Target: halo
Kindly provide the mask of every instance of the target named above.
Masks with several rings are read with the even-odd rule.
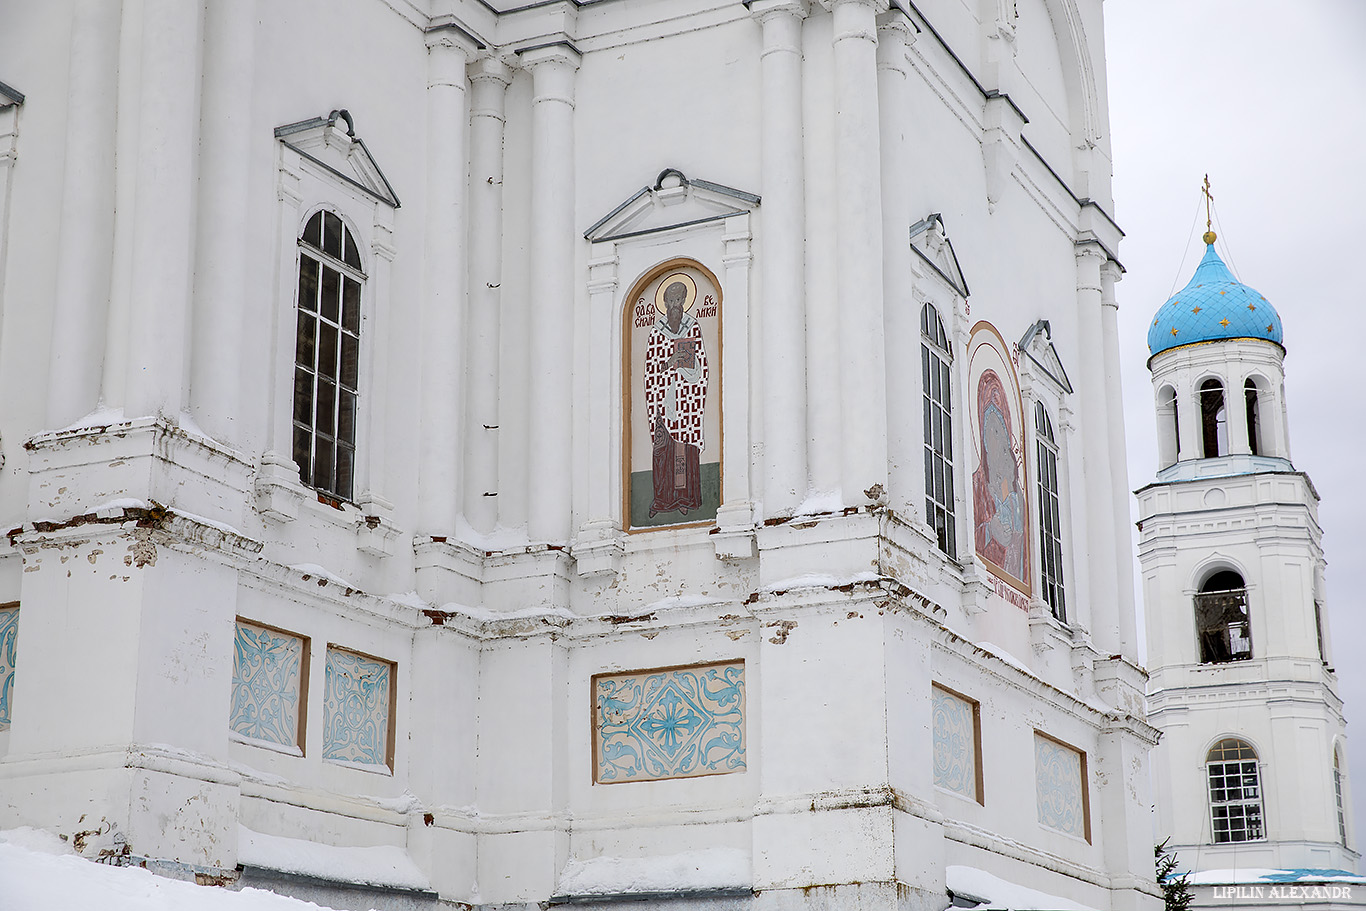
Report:
[[[655,305],[660,314],[667,314],[667,308],[664,302],[664,290],[676,281],[682,282],[687,289],[684,305],[684,311],[688,312],[694,304],[697,296],[697,288],[695,280],[688,274],[680,271],[668,275],[660,281],[655,294]]]

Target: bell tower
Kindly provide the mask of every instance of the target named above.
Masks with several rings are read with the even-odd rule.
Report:
[[[1345,723],[1333,664],[1324,593],[1324,561],[1314,485],[1292,462],[1282,373],[1285,353],[1280,316],[1262,294],[1237,280],[1216,251],[1214,231],[1206,230],[1206,251],[1189,282],[1157,311],[1148,333],[1160,469],[1152,482],[1138,491],[1141,565],[1148,640],[1150,721],[1164,733],[1153,755],[1159,833],[1179,854],[1182,869],[1197,871],[1194,882],[1208,884],[1248,882],[1225,872],[1255,868],[1293,872],[1296,882],[1329,881],[1329,870],[1356,873],[1358,856],[1349,808]]]

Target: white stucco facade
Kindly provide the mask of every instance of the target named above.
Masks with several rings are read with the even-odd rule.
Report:
[[[0,738],[0,828],[31,824],[63,834],[87,855],[231,885],[260,883],[342,905],[521,907],[554,900],[608,904],[646,894],[696,907],[939,909],[1005,883],[1097,909],[1155,908],[1143,672],[1137,663],[1115,313],[1120,230],[1113,221],[1100,1],[608,0],[585,2],[126,3],[70,2],[0,5],[0,206],[0,380],[12,391],[0,404],[0,625],[14,657]],[[700,454],[640,422],[639,371],[699,368],[707,423]],[[663,281],[686,272],[700,339],[647,368],[642,339],[669,319]],[[398,866],[328,863],[331,849],[385,848]],[[614,699],[671,692],[647,717]],[[953,469],[937,495],[926,443]],[[954,516],[948,527],[927,524],[927,495]],[[1037,476],[1046,449],[1057,468],[1046,492]],[[933,348],[948,380],[924,385]],[[657,515],[662,490],[692,504]]]

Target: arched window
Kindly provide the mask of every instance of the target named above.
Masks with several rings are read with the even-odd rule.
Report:
[[[1335,746],[1333,758],[1333,778],[1340,843],[1347,848],[1347,834],[1345,818],[1345,803],[1339,752]]]
[[[1171,385],[1165,385],[1158,391],[1157,400],[1159,459],[1159,467],[1166,468],[1179,460],[1181,447],[1177,397],[1175,390]]]
[[[1247,743],[1239,739],[1229,738],[1220,741],[1208,752],[1207,769],[1213,840],[1215,844],[1259,840],[1265,838],[1265,833],[1259,771],[1255,750]]]
[[[340,500],[352,499],[354,477],[362,285],[365,280],[357,244],[340,218],[329,211],[318,211],[308,221],[300,240],[293,415],[293,455],[303,483]]]
[[[1200,383],[1200,402],[1202,429],[1203,457],[1209,458],[1228,454],[1227,419],[1223,386],[1219,380],[1211,378]]]
[[[1058,478],[1058,451],[1050,421],[1042,403],[1035,403],[1036,458],[1040,540],[1041,587],[1043,600],[1048,603],[1054,616],[1061,621],[1065,621],[1065,611],[1060,514],[1060,486]]]
[[[956,529],[955,525],[952,432],[951,418],[952,410],[950,368],[952,357],[949,342],[938,313],[932,305],[925,303],[921,312],[925,487],[926,493],[926,521],[935,532],[939,549],[950,557],[956,558]]]
[[[1261,455],[1261,440],[1259,398],[1259,390],[1257,384],[1252,378],[1248,378],[1244,385],[1249,450],[1254,455]]]
[[[1247,594],[1243,578],[1237,572],[1225,570],[1217,572],[1204,582],[1195,598],[1195,615],[1201,663],[1223,663],[1252,658],[1252,649]]]

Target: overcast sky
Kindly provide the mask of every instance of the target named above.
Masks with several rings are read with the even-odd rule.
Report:
[[[1192,231],[1203,175],[1208,171],[1215,196],[1217,245],[1239,280],[1256,289],[1274,305],[1283,320],[1291,453],[1296,468],[1308,473],[1319,492],[1332,646],[1347,717],[1356,829],[1348,829],[1352,846],[1361,851],[1366,822],[1366,662],[1357,646],[1366,640],[1361,594],[1366,580],[1366,418],[1351,377],[1363,373],[1366,312],[1362,267],[1366,225],[1366,4],[1363,0],[1105,0],[1105,13],[1116,218],[1127,234],[1118,253],[1127,271],[1118,288],[1130,489],[1149,483],[1156,470],[1155,420],[1145,335],[1156,309],[1188,280],[1203,250],[1204,214]]]

